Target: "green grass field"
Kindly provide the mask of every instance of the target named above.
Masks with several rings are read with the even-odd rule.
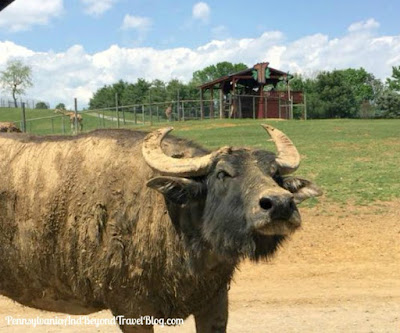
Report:
[[[196,141],[211,149],[225,145],[254,147],[274,150],[273,144],[267,141],[267,134],[258,124],[266,122],[278,128],[286,133],[296,145],[302,157],[302,164],[296,174],[313,180],[323,188],[325,193],[324,200],[337,203],[349,203],[357,205],[363,205],[378,201],[388,201],[400,198],[400,120],[318,120],[296,121],[222,120],[204,121],[174,122],[167,124],[175,127],[174,134]],[[39,134],[62,133],[61,117],[57,117],[53,122],[53,129],[49,119],[32,122],[33,132]],[[84,129],[89,130],[102,127],[116,126],[116,122],[100,119],[96,116],[84,115]],[[0,109],[0,121],[20,121],[20,110],[11,109],[7,111]],[[27,119],[54,116],[53,110],[30,110],[27,114]],[[126,127],[149,130],[159,127],[140,124],[127,123]],[[65,119],[66,134],[70,134],[69,122]],[[165,122],[160,126],[166,126]]]

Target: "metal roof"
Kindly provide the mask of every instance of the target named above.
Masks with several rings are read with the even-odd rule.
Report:
[[[254,82],[258,84],[257,81],[252,78],[252,73],[255,68],[253,67],[234,73],[220,77],[220,78],[207,82],[197,87],[204,89],[210,88],[216,85],[217,84],[228,81],[232,81],[235,77],[241,77],[248,76],[248,79],[252,79]],[[278,76],[287,75],[288,73],[278,70],[268,66],[269,69],[271,73],[271,76]],[[278,78],[271,78],[270,81],[278,81]]]

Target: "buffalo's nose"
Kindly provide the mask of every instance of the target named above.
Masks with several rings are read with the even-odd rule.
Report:
[[[259,200],[259,204],[262,209],[270,214],[271,218],[275,220],[286,220],[290,218],[294,211],[297,211],[297,208],[295,204],[292,196],[264,196]]]

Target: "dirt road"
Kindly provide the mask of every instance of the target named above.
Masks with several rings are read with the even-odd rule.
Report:
[[[400,333],[400,202],[378,204],[371,207],[341,207],[323,204],[311,209],[302,208],[303,227],[283,248],[271,262],[259,264],[243,263],[231,286],[230,295],[230,305],[229,332],[308,332],[387,332]],[[38,316],[42,318],[65,318],[66,315],[39,311],[21,306],[5,298],[0,298],[0,333],[61,332],[118,332],[118,328],[111,326],[44,326],[34,328],[27,326],[8,326],[5,317],[10,316],[17,318],[34,318]],[[156,332],[195,332],[193,319],[189,318],[183,326],[171,328],[156,327]],[[104,311],[91,316],[91,318],[111,318],[111,313]]]

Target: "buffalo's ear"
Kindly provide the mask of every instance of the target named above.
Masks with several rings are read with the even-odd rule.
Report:
[[[299,178],[291,177],[284,177],[282,186],[289,191],[294,194],[294,200],[296,204],[301,202],[309,198],[319,196],[323,194],[322,190],[317,186],[313,183],[307,180]]]
[[[185,178],[164,176],[161,176],[150,179],[147,183],[147,186],[151,188],[156,190],[164,195],[166,199],[174,203],[182,205],[186,204],[190,200],[198,197],[202,194],[204,189],[204,185],[200,182]]]

